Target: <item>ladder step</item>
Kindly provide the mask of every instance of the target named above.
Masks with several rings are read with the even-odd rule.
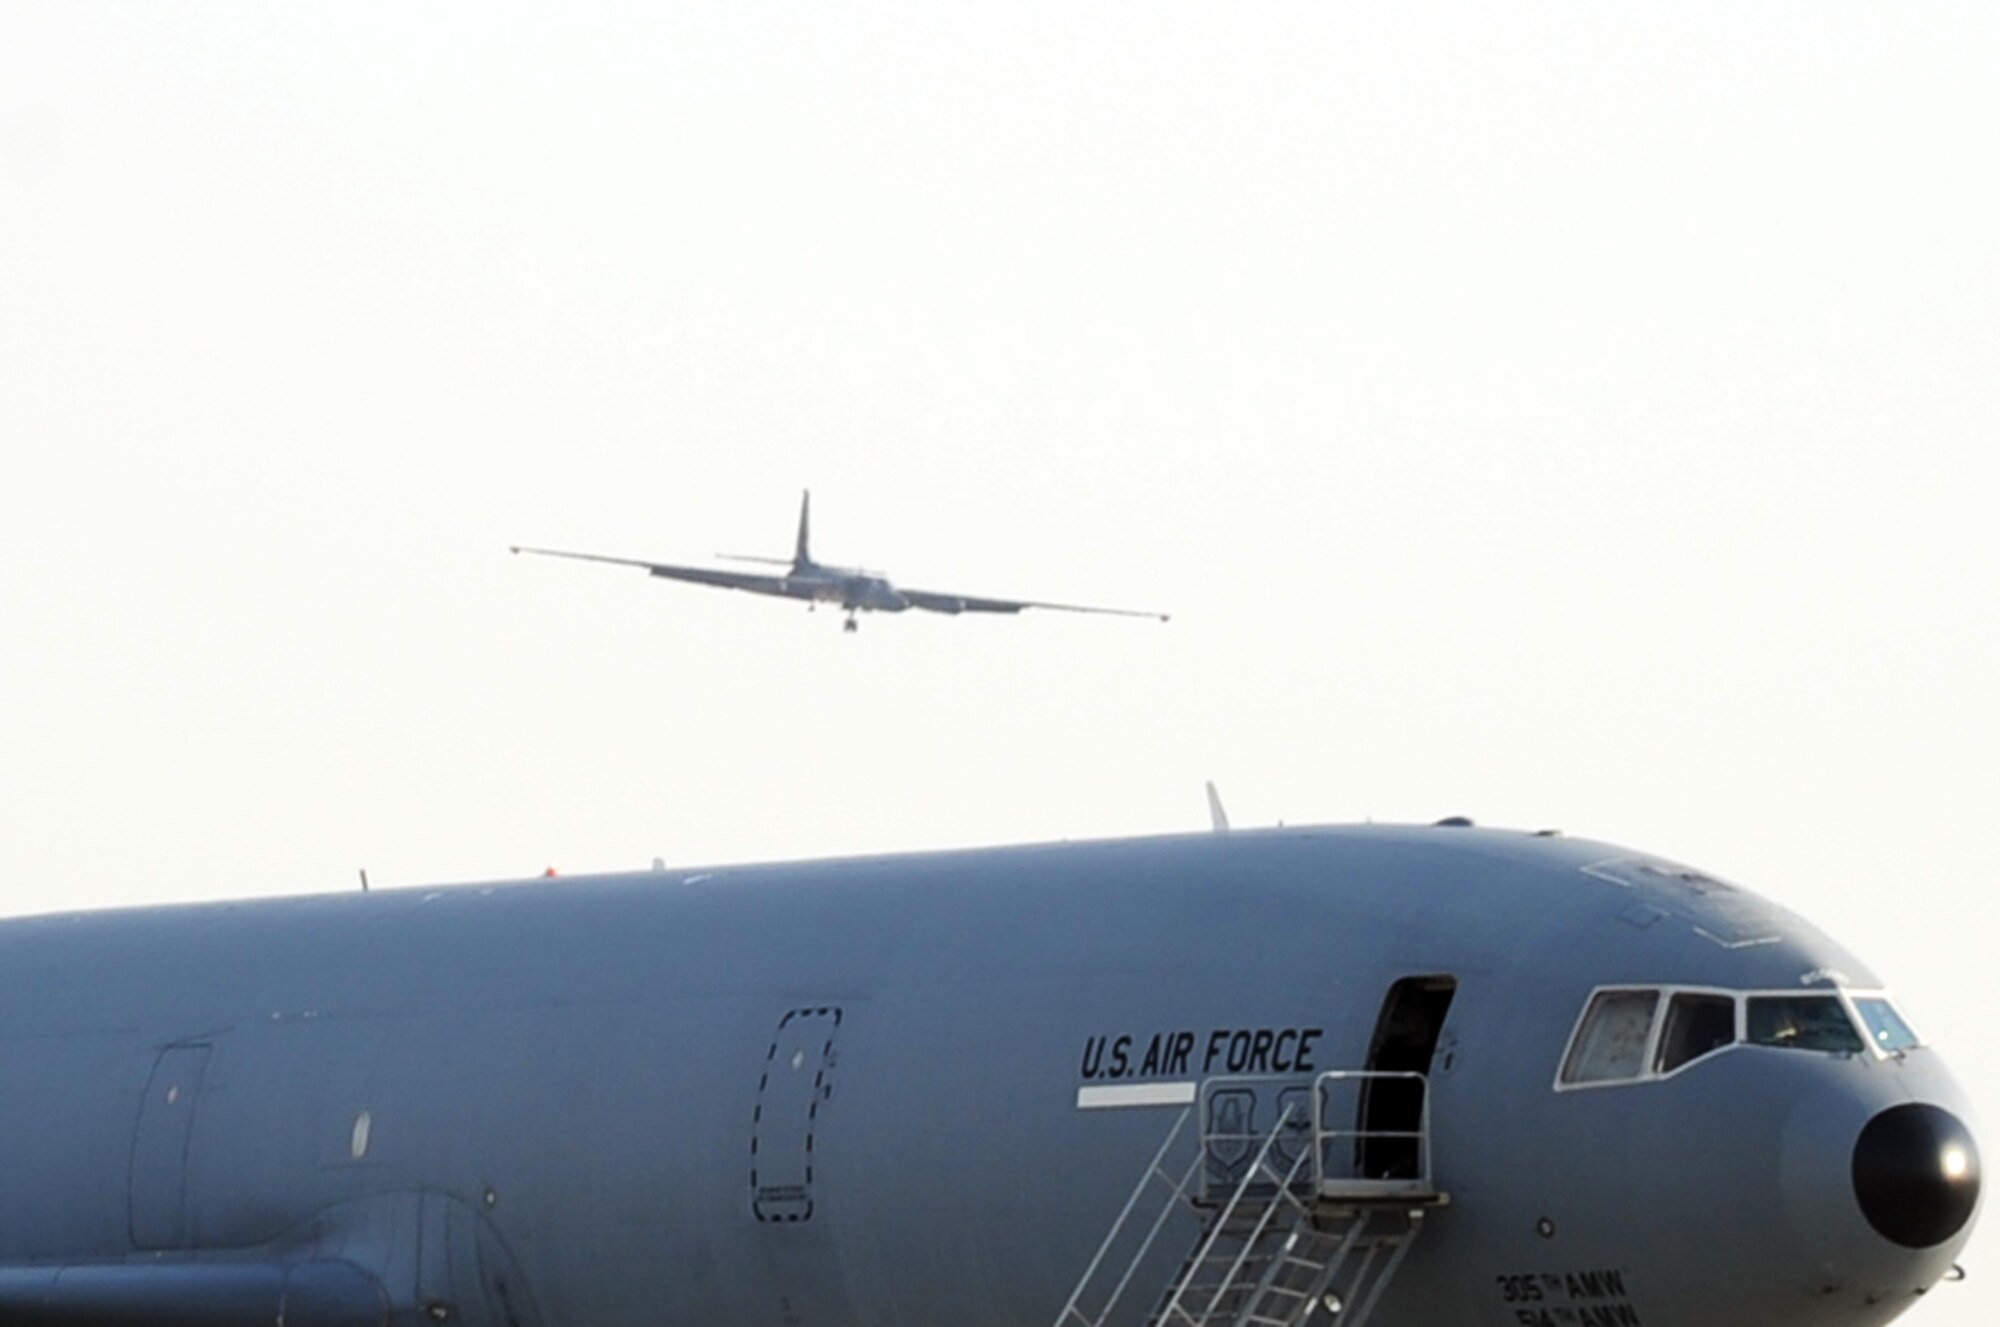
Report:
[[[1178,1181],[1162,1163],[1190,1113],[1184,1111],[1142,1182],[1143,1189],[1160,1180],[1169,1206],[1152,1221],[1157,1234],[1176,1200],[1190,1207],[1200,1229],[1167,1284],[1145,1277],[1159,1293],[1145,1327],[1329,1327],[1330,1319],[1318,1313],[1322,1293],[1331,1290],[1347,1307],[1338,1322],[1363,1327],[1396,1273],[1423,1219],[1423,1209],[1445,1201],[1424,1179],[1409,1181],[1365,1181],[1319,1173],[1328,1141],[1348,1134],[1298,1117],[1298,1100],[1282,1107],[1277,1123],[1244,1140],[1245,1150],[1229,1164],[1211,1150],[1207,1133]],[[1108,1327],[1124,1280],[1102,1307],[1085,1314],[1077,1306],[1094,1274],[1116,1275],[1109,1236],[1055,1327]],[[1126,1280],[1139,1271],[1151,1236],[1127,1259]],[[1138,1198],[1137,1192],[1112,1232],[1124,1227]],[[1347,1082],[1367,1075],[1330,1073],[1327,1081]],[[1321,1097],[1301,1097],[1317,1111]]]

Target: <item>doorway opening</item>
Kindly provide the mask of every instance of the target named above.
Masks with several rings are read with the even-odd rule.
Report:
[[[1414,1179],[1426,1170],[1424,1127],[1428,1078],[1367,1078],[1360,1098],[1356,1155],[1357,1176],[1369,1179]],[[1428,1075],[1456,989],[1456,979],[1446,974],[1406,977],[1394,983],[1384,999],[1365,1068],[1374,1073]]]

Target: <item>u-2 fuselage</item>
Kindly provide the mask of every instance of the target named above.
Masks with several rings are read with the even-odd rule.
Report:
[[[815,602],[833,603],[848,611],[901,612],[911,608],[910,603],[886,577],[862,570],[824,566],[815,562],[794,566],[784,579],[794,592]]]
[[[1979,1176],[1973,1142],[1944,1136],[1968,1111],[1933,1050],[1874,1040],[1855,996],[1880,989],[1860,963],[1801,921],[1721,882],[1603,844],[1470,829],[1365,828],[1246,833],[367,894],[37,919],[0,925],[1,1267],[336,1258],[380,1279],[392,1312],[468,1323],[840,1327],[893,1322],[1045,1327],[1054,1321],[1181,1111],[1221,1085],[1255,1123],[1289,1084],[1422,1061],[1436,1206],[1380,1302],[1374,1324],[1838,1325],[1883,1323],[1946,1274],[1970,1229]],[[1144,1322],[1202,1220],[1194,1207],[1168,1219],[1164,1273],[1146,1267],[1119,1322]],[[1833,998],[1864,1044],[1801,1041],[1773,1020],[1825,1012]],[[1896,1172],[1886,1199],[1858,1177],[1866,1153]],[[1930,1142],[1959,1149],[1937,1172],[1913,1173]]]

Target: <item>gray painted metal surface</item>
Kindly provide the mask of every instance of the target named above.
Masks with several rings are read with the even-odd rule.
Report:
[[[1884,1238],[1856,1199],[1856,1141],[1874,1119],[1911,1102],[1970,1118],[1936,1051],[1842,1054],[1736,1045],[1653,1081],[1557,1090],[1564,1048],[1593,989],[1616,984],[1788,991],[1878,987],[1863,964],[1799,918],[1722,882],[1604,844],[1471,829],[1371,827],[1250,832],[56,916],[0,924],[0,1322],[244,1322],[295,1299],[288,1321],[504,1324],[1048,1327],[1201,1081],[1235,1073],[1308,1083],[1321,1071],[1368,1068],[1391,987],[1409,977],[1457,982],[1429,1064],[1430,1168],[1451,1202],[1428,1215],[1371,1324],[1833,1326],[1884,1323],[1947,1273],[1972,1224],[1918,1249]],[[1201,1228],[1191,1206],[1162,1227],[1162,1267],[1113,1322],[1142,1324]],[[1969,1135],[1957,1148],[1959,1193],[1978,1178]]]

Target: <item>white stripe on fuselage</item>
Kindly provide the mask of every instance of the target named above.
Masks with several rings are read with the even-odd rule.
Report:
[[[1196,1100],[1197,1083],[1190,1081],[1178,1082],[1160,1082],[1107,1086],[1083,1086],[1078,1089],[1076,1105],[1080,1109],[1190,1105]]]

